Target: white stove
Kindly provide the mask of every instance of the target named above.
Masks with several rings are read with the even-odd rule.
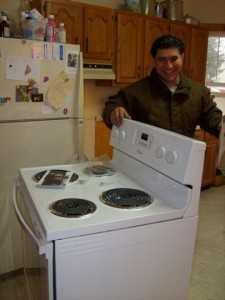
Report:
[[[73,299],[78,300],[132,300],[143,299],[176,300],[185,299],[187,292],[194,246],[198,206],[205,147],[204,143],[135,121],[125,120],[120,128],[113,127],[110,142],[114,146],[113,161],[88,161],[76,164],[21,169],[18,181],[20,196],[32,224],[33,232],[28,227],[15,198],[14,201],[17,215],[28,236],[39,246],[39,253],[47,259],[48,287],[48,299],[65,300]],[[56,212],[56,208],[62,211]]]

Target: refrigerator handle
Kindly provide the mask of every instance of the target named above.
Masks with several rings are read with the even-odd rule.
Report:
[[[31,229],[27,223],[24,219],[21,213],[19,208],[17,199],[18,195],[18,188],[16,184],[16,182],[13,187],[13,202],[16,215],[19,222],[21,226],[27,235],[34,244],[38,247],[39,251],[39,255],[45,254],[46,252],[46,248],[43,240],[39,239],[36,236]]]
[[[81,117],[79,120],[78,118],[78,149],[79,159],[81,158],[84,153],[83,150],[84,152],[84,121]]]

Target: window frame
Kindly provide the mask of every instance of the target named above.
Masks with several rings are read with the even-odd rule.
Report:
[[[204,24],[208,27],[209,31],[209,37],[219,37],[217,36],[225,37],[225,24]],[[218,97],[225,97],[225,81],[223,84],[219,83],[214,83],[213,85],[205,83],[205,84],[208,88],[212,89],[212,87],[224,87],[224,92],[221,92],[211,91],[212,94]]]

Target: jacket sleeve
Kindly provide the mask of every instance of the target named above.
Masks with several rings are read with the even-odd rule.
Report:
[[[103,109],[102,117],[105,123],[108,128],[112,128],[112,124],[110,120],[110,114],[115,108],[119,107],[123,107],[126,109],[127,109],[125,104],[126,100],[125,101],[123,100],[124,96],[124,94],[122,90],[120,90],[116,95],[112,96],[110,96],[108,100],[105,104],[104,111]]]
[[[213,100],[208,89],[205,89],[204,106],[203,113],[200,120],[200,127],[205,130],[217,137],[218,137],[220,132],[219,132],[217,128],[218,124],[222,121],[222,111],[218,108],[216,104]]]

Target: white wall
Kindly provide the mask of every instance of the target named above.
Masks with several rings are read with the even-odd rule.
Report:
[[[184,0],[184,11],[185,15],[186,13],[199,19],[201,23],[225,23],[225,1],[223,0],[215,0],[217,1],[209,0]]]
[[[223,114],[224,116],[225,114],[225,98],[223,97],[224,98],[219,97],[215,97],[214,100],[217,104],[218,108],[222,110]]]

